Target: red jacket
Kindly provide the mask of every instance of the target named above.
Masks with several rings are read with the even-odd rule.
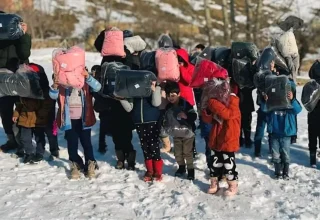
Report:
[[[180,90],[180,94],[182,98],[183,98],[193,106],[195,105],[195,99],[194,95],[193,90],[189,85],[191,81],[193,72],[194,71],[194,67],[189,61],[189,57],[188,52],[184,49],[177,49],[177,55],[182,58],[185,62],[185,64],[184,66],[180,66],[180,81],[178,82]]]

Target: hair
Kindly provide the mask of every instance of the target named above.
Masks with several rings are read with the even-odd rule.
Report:
[[[199,49],[204,50],[205,48],[206,47],[202,44],[199,44],[194,47],[197,49]]]
[[[178,83],[176,82],[171,81],[167,81],[166,86],[165,84],[165,89],[166,95],[170,95],[168,94],[173,93],[179,94],[180,93],[180,89]]]

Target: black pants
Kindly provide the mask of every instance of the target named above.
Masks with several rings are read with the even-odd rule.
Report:
[[[230,181],[237,180],[238,178],[238,172],[236,171],[235,154],[234,152],[224,152],[212,151],[211,156],[210,176],[213,177],[221,178],[221,176],[225,174],[228,180]]]
[[[13,123],[12,119],[13,115],[15,101],[18,99],[15,97],[3,97],[1,98],[0,99],[0,115],[5,133],[8,135],[14,135],[13,128],[12,130]]]
[[[68,148],[69,160],[73,162],[75,162],[82,168],[86,169],[88,164],[88,160],[95,161],[92,144],[91,141],[91,129],[83,129],[82,121],[83,120],[79,119],[77,120],[71,120],[72,125],[72,129],[65,131],[66,135]],[[79,139],[84,151],[85,162],[85,166],[82,159],[79,155],[78,152],[78,145]]]
[[[140,141],[144,156],[145,160],[151,160],[149,159],[156,160],[161,160],[160,150],[159,143],[159,134],[160,130],[157,122],[152,122],[150,123],[136,124],[136,128]]]
[[[247,145],[251,145],[252,143],[251,136],[251,132],[252,116],[252,112],[247,112],[243,111],[245,112],[241,112],[241,128],[240,139],[240,143],[244,141],[245,144]],[[242,133],[243,132],[244,137],[243,139]]]
[[[45,149],[46,141],[45,137],[46,135],[49,143],[50,152],[52,153],[56,151],[59,151],[57,136],[54,135],[53,132],[52,126],[47,126],[49,127],[39,127],[34,129],[34,135],[36,139],[37,145],[37,153],[40,153],[43,155]],[[43,149],[42,153],[40,150],[40,149]],[[38,142],[37,140],[38,138]],[[38,150],[39,148],[39,152]]]
[[[308,131],[309,147],[309,151],[313,153],[315,153],[317,151],[318,139],[320,143],[320,132],[319,125],[315,124],[309,124],[308,127]]]
[[[130,127],[129,128],[125,126],[122,129],[122,130],[118,128],[111,131],[113,141],[115,145],[115,150],[118,151],[122,151],[126,154],[132,152],[134,149],[132,143],[131,144],[132,138],[132,131]]]

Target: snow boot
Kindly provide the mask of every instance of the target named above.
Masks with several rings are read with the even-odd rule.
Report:
[[[162,174],[163,164],[163,160],[161,159],[159,160],[153,160],[153,168],[154,172],[153,177],[156,181],[161,181],[162,179]]]
[[[96,163],[97,165],[96,161],[93,161],[89,160],[88,163],[87,177],[90,179],[95,178],[95,170],[97,166]]]
[[[171,151],[171,144],[169,136],[167,137],[161,138],[163,145],[163,149],[162,147],[161,152],[168,153]]]
[[[135,170],[135,165],[136,155],[136,151],[134,150],[130,152],[129,151],[127,158],[128,167],[126,168],[129,170]]]
[[[38,153],[34,156],[34,162],[37,163],[42,161],[43,159],[43,155]]]
[[[207,192],[209,194],[213,194],[217,193],[217,192],[219,189],[219,185],[218,178],[216,177],[212,177],[210,178],[211,184]]]
[[[229,187],[224,193],[225,196],[232,196],[236,194],[237,194],[238,190],[238,181],[236,180],[232,181],[227,181],[227,182],[229,186]]]
[[[289,180],[289,174],[288,176],[289,172],[289,163],[284,163],[283,166],[283,171],[282,175],[284,180]]]
[[[255,141],[255,152],[254,153],[255,157],[261,157],[261,141]]]
[[[118,159],[117,164],[115,168],[118,169],[124,169],[125,154],[124,153],[122,150],[116,150],[116,154],[117,158]]]
[[[281,175],[280,173],[281,167],[281,163],[274,163],[275,171],[275,179],[280,179]]]
[[[195,171],[192,167],[192,169],[188,169],[188,175],[187,176],[188,180],[194,180],[195,178]]]
[[[51,156],[54,157],[59,158],[59,150],[56,150],[51,152]]]
[[[145,160],[145,163],[147,171],[146,172],[144,176],[144,181],[147,182],[151,182],[153,179],[154,170],[153,166],[153,162],[150,158],[150,160]]]
[[[15,154],[18,158],[23,158],[25,155],[24,150],[22,149],[18,149]]]
[[[316,168],[317,161],[316,156],[316,152],[310,152],[310,163],[311,167]]]
[[[70,174],[70,179],[79,179],[80,177],[80,170],[79,165],[75,162],[71,162],[70,167],[71,171],[70,169],[71,176]]]
[[[32,164],[36,163],[34,157],[35,159],[35,155],[33,154],[25,154],[24,158],[23,163],[28,164]]]
[[[175,172],[175,176],[178,177],[182,177],[186,172],[186,166],[184,165],[179,165],[179,167],[177,171]]]
[[[1,146],[0,147],[0,152],[3,151],[1,152],[7,153],[8,151],[15,150],[18,146],[17,141],[16,143],[15,136],[12,134],[8,135],[7,134],[8,141],[4,144]]]

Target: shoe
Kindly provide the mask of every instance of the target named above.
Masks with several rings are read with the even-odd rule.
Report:
[[[316,169],[317,167],[317,165],[316,164],[312,164],[311,167]]]
[[[95,178],[95,170],[97,166],[96,163],[97,165],[96,161],[93,161],[89,160],[88,162],[88,166],[87,177],[90,179]]]
[[[297,143],[297,137],[296,136],[292,136],[291,139],[291,144],[293,144]]]
[[[175,172],[175,176],[179,177],[183,177],[181,176],[185,175],[186,171],[186,166],[184,165],[179,165],[179,167],[177,171]]]
[[[281,164],[279,163],[274,163],[275,170],[275,174],[273,175],[277,176],[281,176],[280,169],[281,171]]]
[[[215,194],[219,189],[218,178],[216,177],[212,177],[210,178],[211,184],[207,192],[209,194]]]
[[[289,180],[289,174],[288,176],[289,170],[289,163],[284,163],[283,166],[283,170],[282,175],[284,180]]]
[[[227,182],[229,186],[229,187],[224,193],[225,196],[232,196],[236,194],[237,194],[238,190],[238,181],[236,180],[232,181],[227,181]]]
[[[35,162],[35,155],[33,154],[27,155],[29,154],[25,154],[24,158],[23,163],[28,164],[33,164],[38,162]]]
[[[288,175],[284,175],[282,176],[283,180],[290,180],[290,177]]]
[[[195,178],[195,170],[193,169],[188,169],[188,175],[187,176],[188,180],[194,180]]]
[[[171,147],[170,138],[168,137],[164,137],[166,138],[162,138],[163,147],[160,151],[163,153],[169,153],[171,151]]]
[[[4,144],[1,146],[0,147],[0,152],[3,151],[1,152],[7,153],[9,151],[17,149],[18,145],[15,139],[15,136],[13,135],[7,135],[8,141]]]
[[[310,152],[310,164],[311,166],[315,165],[316,167],[317,160],[316,156],[316,152]]]
[[[70,168],[71,170],[71,174],[70,178],[73,179],[79,179],[80,177],[80,170],[79,165],[75,162],[71,162]]]
[[[277,180],[283,179],[282,178],[282,176],[280,175],[275,175],[274,179]]]
[[[135,170],[135,165],[136,155],[136,151],[134,150],[129,153],[128,154],[127,161],[128,165],[127,169],[130,170]]]
[[[24,151],[22,150],[17,150],[15,154],[18,158],[23,158],[25,155]]]
[[[145,165],[147,170],[144,176],[144,181],[147,182],[151,182],[153,179],[154,170],[152,169],[154,169],[153,166],[153,162],[150,158],[150,160],[145,160]]]
[[[36,154],[33,159],[34,163],[37,163],[43,160],[43,155],[41,154]]]
[[[55,150],[57,151],[52,151],[51,154],[51,156],[58,158],[59,158],[59,150]]]
[[[118,158],[117,164],[115,168],[118,169],[124,169],[125,154],[124,153],[122,150],[117,150],[116,152],[117,160]]]
[[[151,161],[153,162],[153,172],[154,170],[153,176],[154,180],[159,181],[163,180],[162,179],[162,173],[163,163],[162,159],[160,160],[155,160]]]

